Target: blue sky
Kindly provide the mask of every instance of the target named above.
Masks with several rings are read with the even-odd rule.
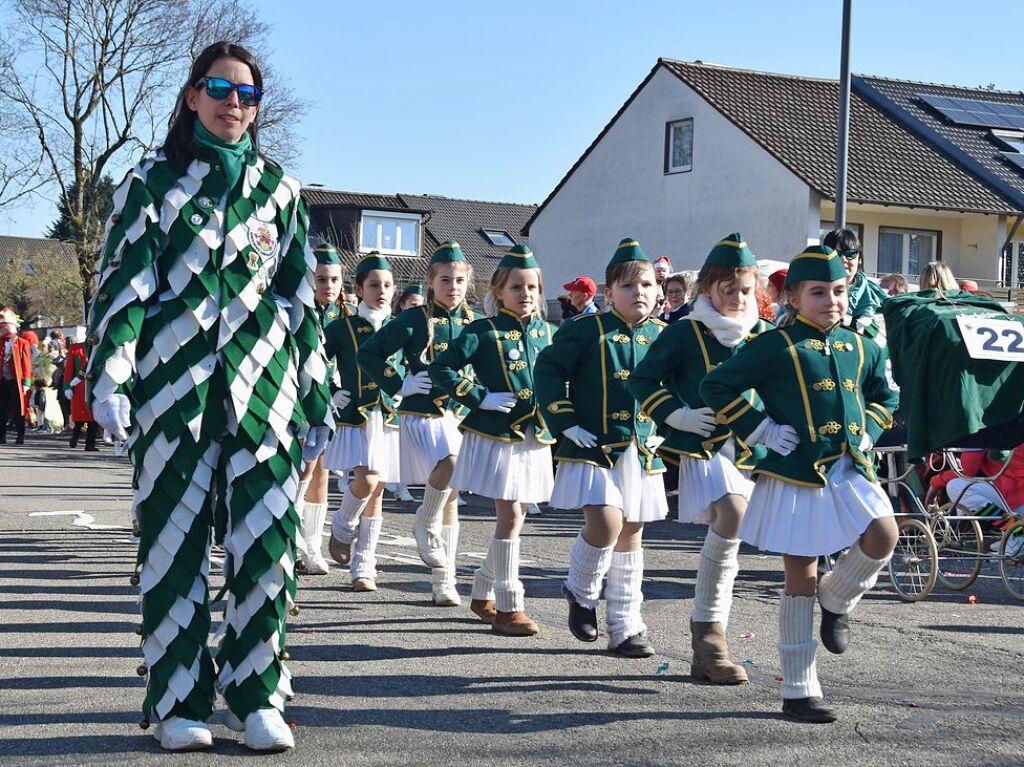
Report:
[[[586,2],[520,0],[515,3],[449,1],[421,2],[292,1],[264,0],[253,4],[273,27],[272,65],[310,107],[298,131],[304,140],[302,160],[289,170],[306,182],[352,191],[427,193],[488,200],[540,203],[661,56],[818,77],[838,77],[841,0],[761,0]],[[1019,45],[1014,34],[1024,16],[1019,2],[963,2],[855,0],[852,68],[855,73],[1024,91],[1024,69],[1009,66]],[[52,205],[42,202],[0,217],[0,233],[39,236],[53,217]]]

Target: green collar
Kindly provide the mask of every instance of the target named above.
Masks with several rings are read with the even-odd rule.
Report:
[[[219,159],[224,171],[227,182],[228,189],[233,189],[241,176],[243,167],[256,156],[252,150],[252,143],[250,135],[247,131],[238,142],[233,143],[225,141],[215,136],[202,124],[200,120],[196,119],[194,124],[193,139],[197,145],[211,152]]]

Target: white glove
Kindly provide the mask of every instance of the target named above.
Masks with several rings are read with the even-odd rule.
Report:
[[[862,454],[872,450],[874,445],[874,441],[870,435],[870,434],[865,431],[859,446],[859,450]]]
[[[652,452],[656,452],[659,447],[665,442],[665,438],[660,436],[653,432],[645,441],[645,447]]]
[[[479,406],[479,409],[507,413],[511,412],[516,402],[516,396],[510,392],[487,392]]]
[[[130,403],[126,395],[115,393],[109,399],[95,402],[92,408],[92,413],[96,422],[116,440],[126,440],[128,431],[130,427]]]
[[[66,388],[64,391],[64,395],[66,399],[70,401],[73,397],[73,390],[70,388]]]
[[[783,456],[789,455],[800,442],[797,432],[793,427],[776,422],[767,416],[748,438],[747,444],[752,445],[760,444]]]
[[[665,422],[668,426],[678,430],[693,433],[703,437],[709,436],[716,429],[715,411],[709,407],[705,407],[693,409],[685,406],[675,410],[666,417]]]
[[[302,449],[302,459],[308,463],[316,460],[321,454],[325,450],[330,432],[330,428],[326,426],[309,427]]]
[[[429,393],[433,387],[427,370],[405,377],[398,396],[404,398],[413,395],[424,395]]]
[[[573,426],[563,430],[562,435],[574,443],[579,447],[584,448],[592,448],[597,446],[597,437],[591,433],[579,426]]]
[[[332,403],[335,409],[342,410],[346,408],[351,403],[351,394],[348,390],[340,389],[334,393],[332,397]]]

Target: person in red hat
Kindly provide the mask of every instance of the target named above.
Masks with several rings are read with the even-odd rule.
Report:
[[[582,275],[563,285],[563,289],[569,291],[569,300],[575,312],[572,316],[598,313],[598,309],[594,301],[597,291],[596,283],[590,276]]]
[[[768,291],[772,299],[775,310],[775,314],[772,320],[777,321],[786,310],[787,301],[784,284],[788,273],[788,269],[779,269],[768,276]]]

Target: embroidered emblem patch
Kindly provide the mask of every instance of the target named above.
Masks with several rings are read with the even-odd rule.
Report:
[[[247,226],[248,230],[248,239],[253,249],[265,258],[268,258],[276,255],[279,245],[276,230],[270,225],[266,223],[251,219]]]

